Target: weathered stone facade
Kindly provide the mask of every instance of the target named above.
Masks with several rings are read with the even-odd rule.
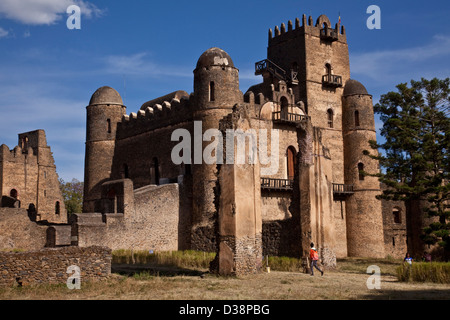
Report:
[[[52,153],[47,143],[44,130],[37,130],[35,131],[19,134],[19,143],[12,151],[4,144],[0,146],[0,194],[2,197],[0,207],[19,207],[27,209],[36,221],[40,221],[44,220],[57,223],[67,223],[67,216],[63,199],[60,189],[58,176]]]
[[[111,272],[111,249],[103,247],[91,247],[87,248],[71,247],[63,248],[48,248],[34,251],[20,252],[0,252],[0,285],[5,286],[39,284],[45,283],[62,284],[66,284],[69,277],[75,274],[69,268],[71,266],[78,266],[80,273],[76,276],[80,276],[81,282],[86,281],[95,281],[107,278]]]
[[[46,231],[45,245],[53,247],[69,245],[83,247],[99,245],[114,249],[169,250],[191,249],[218,252],[210,268],[222,274],[243,274],[259,272],[263,255],[308,256],[310,243],[314,242],[325,264],[333,267],[337,258],[351,256],[378,257],[402,255],[404,250],[404,225],[397,231],[388,218],[392,216],[392,209],[374,197],[382,191],[376,178],[362,175],[361,171],[378,172],[378,163],[362,154],[370,141],[376,138],[372,98],[362,84],[350,78],[349,55],[345,28],[337,24],[333,29],[328,18],[322,14],[315,23],[305,17],[269,31],[267,58],[255,64],[255,75],[262,75],[262,83],[250,87],[244,94],[239,87],[239,71],[228,54],[220,48],[211,48],[201,54],[193,71],[194,91],[190,93],[180,90],[146,102],[129,114],[118,92],[112,88],[104,86],[95,91],[86,107],[87,117],[83,213],[74,214],[67,225],[50,225]],[[19,163],[37,163],[29,168],[34,176],[41,175],[40,162],[53,169],[51,154],[38,130],[38,143],[29,149],[16,147],[13,151],[2,145],[0,160],[20,158]],[[37,189],[25,193],[30,199],[21,198],[22,203],[32,203],[45,186],[33,182]],[[9,167],[15,160],[1,160],[0,171],[13,175],[18,171]],[[14,187],[4,177],[1,186],[3,195]],[[14,197],[5,197],[4,202],[13,207],[19,205]],[[42,231],[32,231],[38,233],[36,246],[42,245],[44,238]],[[51,208],[50,201],[38,209],[43,214]],[[245,162],[236,161],[242,153]],[[229,146],[226,140],[231,137],[233,145]],[[51,200],[55,201],[56,193],[51,193]],[[229,153],[234,161],[229,163]]]

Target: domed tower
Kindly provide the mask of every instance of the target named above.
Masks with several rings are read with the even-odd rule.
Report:
[[[83,212],[97,212],[99,209],[98,205],[101,198],[101,184],[110,178],[115,145],[117,123],[120,122],[126,110],[121,97],[117,91],[110,87],[104,86],[95,91],[90,100],[89,104],[86,108],[87,112],[86,139],[85,164],[84,192],[83,205]]]
[[[215,47],[207,50],[199,57],[194,73],[194,95],[193,99],[195,127],[198,131],[201,123],[202,134],[207,130],[213,128],[218,129],[220,120],[231,112],[234,105],[243,101],[243,95],[239,88],[239,72],[229,55],[221,49]],[[193,152],[193,164],[192,168],[193,178],[193,214],[191,238],[191,245],[193,249],[209,251],[215,251],[214,232],[214,215],[215,211],[214,200],[214,195],[217,179],[217,171],[216,164],[206,164],[201,156],[203,151],[212,142],[204,141],[202,147],[194,145]]]
[[[361,172],[375,173],[379,172],[379,162],[363,155],[363,150],[370,150],[369,140],[376,140],[376,135],[372,96],[368,94],[366,89],[360,82],[351,79],[346,82],[343,94],[343,114],[342,118],[344,142],[344,174],[345,184],[353,185],[354,194],[347,198],[346,203],[347,247],[349,256],[370,257],[384,258],[384,243],[382,210],[381,201],[374,197],[381,193],[380,184],[377,177],[366,176]]]

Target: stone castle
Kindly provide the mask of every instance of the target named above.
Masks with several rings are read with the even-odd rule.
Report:
[[[55,185],[46,189],[48,200],[38,201],[42,188],[27,189],[20,183],[4,182],[24,168],[4,166],[17,153],[19,158],[36,157],[40,147],[45,151],[46,145],[33,138],[32,150],[23,146],[12,151],[2,146],[0,164],[2,193],[9,202],[19,198],[23,205],[34,204],[42,218],[50,222],[45,235],[47,244],[81,246],[103,245],[113,249],[175,250],[190,249],[218,252],[214,265],[221,274],[240,274],[257,271],[261,267],[262,255],[306,256],[311,242],[316,244],[326,265],[334,266],[337,258],[350,256],[367,257],[403,256],[406,251],[406,218],[402,204],[379,201],[374,197],[382,191],[377,178],[364,175],[364,171],[374,173],[379,170],[378,162],[363,155],[363,150],[369,149],[368,140],[376,140],[372,97],[361,83],[350,78],[349,54],[345,28],[337,24],[333,28],[329,19],[323,15],[314,22],[305,16],[269,31],[267,58],[255,64],[255,75],[262,76],[262,82],[249,88],[244,94],[239,89],[239,71],[232,59],[223,49],[210,48],[199,57],[194,72],[194,91],[190,93],[180,90],[146,102],[137,110],[128,114],[119,93],[106,85],[94,92],[87,107],[86,144],[83,213],[73,214],[68,221],[60,220],[53,212],[65,210],[57,190],[53,163],[47,152],[41,165],[51,170],[44,171],[37,167],[30,175],[42,182],[43,171],[47,173]],[[255,148],[259,152],[265,151],[271,160],[268,164],[261,161],[226,163],[225,154],[236,156],[240,141],[253,141],[246,136],[232,136],[233,145],[226,144],[231,132],[254,132]],[[173,134],[176,130],[203,137],[202,142],[186,141],[192,152],[182,151],[182,163],[173,162],[173,153],[182,140]],[[246,160],[253,156],[251,144],[243,145]],[[211,163],[200,157],[206,153],[218,161]],[[19,195],[7,193],[14,189],[23,191]],[[218,152],[218,145],[223,146],[223,152]],[[210,134],[219,131],[222,137]]]

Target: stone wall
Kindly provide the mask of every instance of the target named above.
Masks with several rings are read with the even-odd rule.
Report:
[[[30,220],[27,210],[23,208],[0,208],[0,250],[9,250],[13,249],[30,250],[37,250],[43,248],[46,244],[47,237],[46,234],[48,226],[38,224]]]
[[[104,247],[90,247],[86,248],[72,247],[66,247],[54,249],[43,249],[35,251],[19,252],[0,252],[0,285],[6,286],[38,284],[48,283],[55,284],[62,284],[67,283],[68,277],[76,275],[72,272],[67,273],[69,266],[76,266],[80,268],[80,278],[82,284],[85,281],[92,281],[104,279],[110,275],[111,271],[111,250]]]
[[[115,188],[116,200],[110,199],[116,204],[106,206],[108,199],[103,199],[104,209],[119,208],[99,213],[92,213],[74,214],[72,218],[72,245],[86,247],[98,244],[108,247],[114,250],[121,249],[148,250],[168,251],[189,249],[190,225],[191,212],[184,202],[189,196],[188,181],[157,186],[151,185],[134,190],[131,180],[125,179],[104,183],[104,194],[108,194],[108,188]],[[122,191],[119,190],[122,184]]]

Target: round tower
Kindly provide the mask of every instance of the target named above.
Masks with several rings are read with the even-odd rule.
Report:
[[[195,128],[199,129],[201,124],[202,135],[206,130],[219,127],[219,121],[231,112],[234,105],[243,101],[243,95],[239,88],[239,71],[235,66],[230,56],[222,49],[214,47],[207,50],[199,57],[194,73],[194,94],[193,99]],[[214,195],[217,179],[217,171],[216,164],[206,164],[201,155],[206,146],[210,145],[212,141],[203,141],[201,151],[199,146],[193,145],[193,164],[192,168],[193,178],[193,211],[191,241],[191,248],[199,250],[212,251],[216,250],[214,223],[214,215],[216,210],[214,204]]]
[[[95,91],[90,100],[89,104],[86,108],[87,112],[86,135],[85,168],[83,208],[83,212],[98,212],[99,208],[99,202],[101,198],[101,184],[110,178],[112,161],[113,161],[117,125],[121,120],[126,111],[121,97],[117,91],[110,87],[104,86]]]
[[[363,154],[363,150],[371,150],[369,140],[376,140],[376,135],[372,96],[368,94],[366,89],[360,82],[351,79],[346,82],[343,94],[343,113],[342,117],[344,141],[344,172],[345,184],[353,185],[354,194],[347,198],[346,204],[347,247],[349,256],[384,258],[384,247],[383,222],[381,201],[374,197],[381,193],[380,184],[377,177],[366,176],[361,172],[374,173],[379,172],[379,162]]]

